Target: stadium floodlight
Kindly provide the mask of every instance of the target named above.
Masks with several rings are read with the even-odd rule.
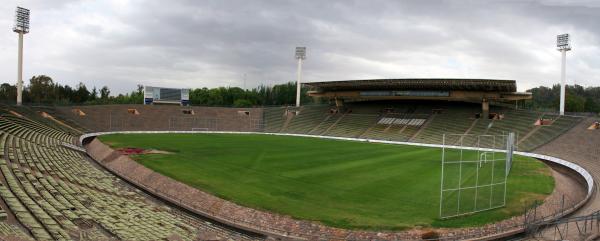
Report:
[[[28,33],[29,31],[29,22],[30,10],[21,7],[17,7],[15,13],[15,24],[13,28],[13,31],[18,33],[20,32],[24,33]]]
[[[571,50],[570,42],[570,38],[569,34],[562,34],[557,36],[557,47],[559,51],[562,50]]]
[[[561,34],[557,36],[557,50],[561,52],[562,56],[561,75],[561,82],[560,105],[560,115],[564,115],[565,107],[565,99],[566,77],[566,52],[571,50],[570,41],[570,35],[568,34]]]
[[[295,57],[298,61],[297,78],[297,84],[296,103],[296,107],[300,107],[301,84],[301,74],[302,62],[306,57],[306,47],[296,47],[295,56]]]
[[[305,59],[306,55],[306,47],[296,47],[296,50],[295,55],[296,59]]]
[[[23,70],[23,35],[29,32],[30,10],[21,7],[17,7],[15,13],[15,24],[13,28],[14,32],[18,33],[19,37],[18,56],[18,68],[17,91],[17,105],[22,105],[22,94],[23,82],[22,78]]]

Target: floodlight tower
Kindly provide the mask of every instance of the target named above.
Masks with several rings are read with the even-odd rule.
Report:
[[[566,77],[566,52],[571,50],[570,42],[570,38],[569,34],[562,34],[557,36],[557,50],[561,52],[562,56],[561,76],[560,103],[560,115],[564,115],[565,109],[565,99]]]
[[[301,87],[301,74],[302,62],[306,57],[306,47],[296,47],[295,58],[298,59],[297,79],[297,84],[296,103],[296,107],[300,107]]]
[[[17,104],[19,107],[22,103],[22,94],[23,82],[22,78],[23,72],[23,35],[29,32],[30,10],[17,6],[15,13],[15,23],[13,29],[14,32],[18,33],[19,37],[18,56],[18,68],[17,91]]]

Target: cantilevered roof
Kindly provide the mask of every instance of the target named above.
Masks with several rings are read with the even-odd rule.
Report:
[[[315,90],[324,92],[337,91],[368,90],[455,90],[478,91],[509,92],[516,92],[516,80],[480,79],[439,79],[429,78],[427,79],[379,79],[357,80],[332,81],[324,82],[313,82],[303,83]]]

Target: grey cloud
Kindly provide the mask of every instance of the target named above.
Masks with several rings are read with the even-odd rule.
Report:
[[[247,73],[248,87],[284,82],[295,79],[294,46],[308,46],[308,57],[304,66],[305,79],[309,81],[390,77],[478,77],[518,79],[520,87],[554,84],[559,78],[559,56],[553,45],[555,34],[570,31],[575,41],[587,46],[575,46],[569,57],[569,78],[586,85],[597,84],[600,79],[598,68],[600,61],[600,6],[592,2],[532,1],[237,1],[166,1],[150,0],[95,2],[85,1],[61,1],[58,5],[43,0],[27,2],[36,18],[51,17],[51,21],[37,21],[27,42],[33,63],[26,64],[26,74],[49,74],[59,81],[71,84],[80,81],[98,86],[109,85],[116,93],[132,90],[136,83],[158,85],[180,85],[190,87],[229,85],[242,85],[242,76]],[[15,35],[0,32],[0,54],[14,55]],[[14,79],[13,57],[0,60],[0,79]],[[0,24],[11,22],[12,14],[1,14]],[[0,7],[5,13],[14,7]]]

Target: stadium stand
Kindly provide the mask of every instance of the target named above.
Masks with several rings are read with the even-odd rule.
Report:
[[[80,153],[61,146],[65,142],[72,142],[73,136],[52,127],[41,124],[26,117],[5,111],[0,117],[0,147],[4,150],[0,156],[0,171],[3,178],[0,187],[0,195],[7,206],[2,210],[8,210],[26,232],[19,232],[19,228],[6,223],[0,224],[0,233],[25,238],[30,235],[37,240],[69,240],[83,236],[90,240],[106,240],[110,239],[133,240],[160,240],[176,237],[181,240],[192,240],[200,234],[216,233],[225,237],[236,237],[236,239],[254,239],[253,237],[240,235],[233,231],[208,223],[199,221],[180,211],[171,209],[150,198],[135,191],[111,174],[96,167]]]
[[[284,107],[274,107],[270,108],[264,108],[263,113],[263,117],[265,125],[264,130],[264,131],[269,132],[279,132],[283,127],[284,121],[285,123],[286,118],[285,114],[287,109]]]
[[[538,128],[526,139],[522,143],[520,147],[527,150],[531,150],[548,142],[552,140],[564,132],[570,129],[581,121],[581,117],[548,115],[544,115],[543,118],[549,118],[553,119],[553,123],[550,125],[543,125]]]
[[[61,119],[59,114],[57,114],[55,109],[51,107],[36,106],[35,110],[25,107],[21,108],[27,111],[39,113],[43,117],[52,120],[49,125],[56,128],[60,128],[64,130],[66,126],[67,132],[76,135],[89,132],[93,130],[91,130],[81,126],[77,123],[67,119]]]
[[[439,133],[452,134],[464,134],[469,128],[474,120],[474,113],[478,113],[477,109],[470,105],[464,105],[462,106],[459,105],[455,106],[449,106],[450,108],[439,110],[439,112],[434,114],[426,129],[425,129],[413,140],[417,142],[428,143],[442,143],[442,135]]]
[[[17,107],[3,106],[0,110],[0,171],[1,177],[0,193],[3,201],[0,205],[8,218],[0,222],[0,235],[40,240],[66,240],[82,237],[92,240],[122,239],[127,240],[155,240],[179,237],[184,240],[191,240],[197,237],[207,237],[211,239],[258,240],[266,238],[261,235],[247,233],[227,225],[209,222],[197,215],[166,204],[163,200],[145,194],[93,162],[84,154],[66,147],[65,143],[78,144],[76,137],[84,133],[99,131],[130,130],[195,130],[254,131],[367,138],[374,139],[431,143],[440,144],[442,134],[498,135],[512,131],[519,133],[519,150],[542,150],[566,136],[575,138],[573,133],[590,124],[581,117],[556,115],[494,106],[490,108],[493,119],[482,116],[480,106],[475,103],[439,101],[371,101],[367,102],[349,102],[338,112],[336,106],[324,105],[309,105],[298,108],[292,107],[245,108],[190,107],[166,106],[117,105],[64,107]],[[211,211],[219,210],[219,215],[241,218],[258,217],[259,213],[244,214],[233,206],[211,205]],[[309,224],[290,222],[290,227],[302,227],[295,231],[309,230],[316,232]],[[468,136],[461,140],[457,138],[454,143],[462,141],[464,145],[476,145],[476,138]],[[282,221],[265,214],[265,223]],[[143,182],[157,179],[154,174],[137,180]],[[538,119],[552,120],[546,125],[535,125]],[[156,186],[154,190],[161,190],[167,186]],[[348,233],[342,233],[339,238],[347,237]],[[483,140],[483,145],[490,145],[489,141]]]
[[[18,240],[27,241],[32,240],[25,232],[18,227],[4,222],[0,222],[0,237],[3,237],[7,239],[5,240]]]
[[[586,118],[561,135],[540,147],[534,150],[537,153],[554,156],[568,160],[581,166],[587,170],[593,176],[594,180],[599,180],[600,176],[600,148],[597,147],[600,142],[600,135],[596,129],[588,129],[591,124],[599,121],[599,118]],[[592,195],[591,201],[575,212],[572,216],[588,215],[600,209],[600,202],[597,201],[599,197],[598,190],[595,190]],[[578,228],[574,226],[570,228]]]
[[[311,129],[319,124],[323,120],[327,117],[329,110],[329,105],[322,105],[320,106],[306,106],[302,107],[297,115],[295,115],[284,132],[290,133],[301,134],[307,134]],[[268,127],[267,123],[264,131],[269,132],[269,131],[266,127]]]
[[[354,138],[358,137],[365,132],[368,128],[376,123],[378,119],[378,115],[356,114],[345,114],[338,120],[336,124],[332,125],[325,134],[331,136],[348,137],[352,137]]]
[[[162,105],[150,106],[152,105],[101,105],[99,106],[88,106],[56,107],[55,114],[61,119],[70,122],[74,122],[86,129],[97,131],[140,130],[184,130],[189,131],[195,129],[209,130],[254,131],[260,130],[264,127],[263,120],[263,108],[232,108],[210,107],[186,107]],[[272,121],[269,128],[276,128],[277,124]],[[191,110],[194,114],[187,114],[183,110]],[[79,111],[83,111],[86,115],[80,115]],[[128,111],[134,109],[134,114]]]
[[[393,107],[384,107],[381,112],[382,113],[377,121],[377,123],[365,132],[362,136],[366,138],[397,141],[407,141],[420,131],[422,127],[426,124],[431,115],[427,114],[415,114],[415,109],[407,108],[402,108],[402,106],[395,106]]]
[[[308,128],[309,132],[308,130],[307,134],[318,135],[323,135],[335,125],[339,122],[339,120],[346,114],[340,113],[334,113],[328,115],[320,122],[315,126],[309,127]]]
[[[519,136],[519,150],[532,150],[558,136],[581,121],[582,117],[570,116],[559,117],[550,114],[492,106],[489,111],[496,117],[491,119],[481,116],[478,104],[459,102],[435,101],[389,101],[387,102],[363,102],[347,103],[346,108],[336,113],[335,106],[323,105],[314,105],[304,106],[298,109],[285,107],[276,107],[241,109],[235,108],[191,107],[195,115],[184,114],[179,106],[152,106],[132,105],[68,107],[58,107],[52,112],[48,108],[31,110],[31,115],[39,117],[40,112],[53,113],[53,117],[78,130],[84,131],[137,130],[212,130],[235,131],[261,131],[275,133],[287,133],[370,138],[375,139],[442,144],[442,134],[471,134],[462,139],[463,145],[474,146],[478,144],[475,135],[501,135],[513,131]],[[535,121],[541,118],[554,120],[550,125],[536,126]],[[494,142],[489,138],[481,138],[478,145],[492,147]],[[64,132],[66,128],[46,119],[44,123]],[[136,115],[128,113],[127,109],[135,109],[140,113]],[[85,117],[78,114],[73,109],[85,111]],[[454,139],[452,144],[457,144],[462,140]],[[73,130],[69,129],[69,135],[76,135]]]
[[[207,130],[280,132],[287,133],[367,138],[400,141],[408,141],[438,144],[442,142],[442,134],[468,134],[473,136],[462,137],[463,145],[472,146],[478,145],[475,135],[500,135],[512,132],[518,133],[519,150],[532,150],[556,137],[579,122],[582,118],[574,116],[566,116],[559,118],[550,114],[492,106],[489,111],[496,117],[491,119],[481,116],[478,104],[460,102],[434,101],[389,101],[387,102],[365,102],[347,103],[346,108],[336,113],[335,106],[323,105],[312,105],[299,108],[275,107],[242,109],[232,108],[190,107],[194,114],[183,114],[181,107],[130,105],[66,107],[49,108],[41,107],[28,110],[36,121],[72,135],[77,135],[83,132],[119,130]],[[540,118],[553,119],[551,125],[537,126],[533,124]],[[48,113],[65,125],[40,117],[41,112]],[[482,138],[478,143],[482,146],[493,146],[493,141],[489,138]],[[129,114],[128,109],[135,109],[140,114]],[[86,115],[80,115],[78,111],[84,111]],[[460,139],[450,141],[459,144]]]
[[[483,137],[478,141],[476,135],[502,135],[512,131],[518,134],[520,150],[532,150],[558,136],[579,122],[583,118],[574,116],[564,116],[559,118],[555,116],[538,112],[511,109],[504,107],[492,107],[490,111],[493,117],[492,119],[480,116],[479,106],[475,104],[459,102],[423,102],[417,105],[413,102],[400,101],[398,102],[382,102],[378,103],[364,102],[348,103],[345,110],[341,112],[329,112],[336,108],[324,105],[302,107],[298,115],[293,115],[285,129],[283,127],[286,117],[286,108],[265,108],[265,118],[263,131],[276,133],[280,132],[287,133],[366,138],[399,141],[407,141],[437,144],[442,144],[442,134],[447,134],[450,144],[459,144],[461,137],[450,138],[451,134],[467,134],[471,135],[462,138],[463,145],[472,146],[492,147],[494,143],[492,138]],[[536,126],[535,121],[541,118],[550,118],[556,121],[546,126]]]

